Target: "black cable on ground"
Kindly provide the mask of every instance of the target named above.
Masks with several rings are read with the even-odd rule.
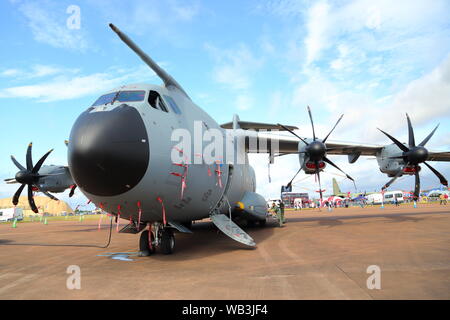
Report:
[[[18,245],[27,246],[43,246],[56,247],[60,246],[65,247],[85,247],[104,248],[108,248],[110,244],[111,240],[112,232],[112,226],[113,222],[111,218],[110,221],[109,236],[107,244],[103,246],[96,245],[80,244],[42,244],[22,243],[2,243],[0,240],[0,245],[15,245],[20,246]]]

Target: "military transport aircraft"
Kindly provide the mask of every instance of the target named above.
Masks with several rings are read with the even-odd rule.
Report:
[[[413,138],[407,147],[390,137],[396,144],[384,146],[327,141],[329,134],[322,140],[316,137],[309,107],[308,111],[313,128],[313,138],[302,138],[295,133],[296,127],[277,124],[269,124],[241,121],[236,114],[232,121],[221,126],[204,111],[194,103],[178,82],[159,66],[131,40],[115,26],[110,24],[111,28],[127,46],[133,50],[162,80],[165,85],[137,84],[125,85],[105,93],[80,115],[73,125],[68,143],[68,166],[42,166],[51,150],[33,166],[31,154],[32,145],[27,148],[26,169],[12,157],[13,162],[20,170],[14,179],[7,179],[7,183],[22,183],[13,198],[15,206],[23,189],[27,184],[30,207],[37,212],[33,199],[33,191],[40,191],[53,198],[49,192],[59,192],[70,188],[72,195],[76,187],[96,206],[113,215],[131,221],[119,232],[132,233],[141,233],[139,244],[141,255],[151,255],[157,247],[165,254],[173,253],[175,245],[174,230],[190,233],[190,224],[194,221],[209,217],[220,230],[233,239],[250,246],[255,246],[254,240],[234,222],[240,220],[264,226],[267,215],[266,200],[256,192],[255,174],[253,169],[248,163],[248,153],[267,153],[271,164],[275,157],[288,154],[298,154],[301,168],[307,173],[319,175],[327,164],[339,168],[325,155],[348,155],[349,162],[353,163],[361,156],[376,156],[382,172],[395,177],[404,174],[415,174],[418,178],[419,164],[426,160],[450,161],[450,153],[429,152],[422,146],[430,139],[431,135],[416,147]],[[226,140],[226,147],[221,156],[214,155],[212,160],[207,157],[209,145],[197,147],[196,139],[189,140],[184,133],[206,137],[211,141]],[[447,185],[447,181],[430,167],[440,178],[442,183]],[[279,133],[285,130],[293,135]],[[177,131],[180,137],[173,139]]]

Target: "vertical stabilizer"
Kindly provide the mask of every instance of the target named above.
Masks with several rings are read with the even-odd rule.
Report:
[[[239,123],[240,119],[238,115],[236,114],[234,114],[233,117],[233,130],[240,129],[240,127]]]
[[[342,193],[338,184],[335,178],[332,179],[333,185],[333,193],[334,195],[338,195]]]

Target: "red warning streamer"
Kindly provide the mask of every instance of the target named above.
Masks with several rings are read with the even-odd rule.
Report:
[[[141,205],[140,201],[137,202],[138,210],[138,230],[140,225],[142,212],[141,208]]]
[[[184,193],[185,188],[186,190],[187,184],[186,185],[188,170],[187,158],[184,154],[184,151],[176,147],[172,147],[180,153],[183,154],[185,163],[174,163],[172,164],[183,168],[184,169],[182,175],[181,173],[173,172],[169,173],[176,176],[177,176],[181,178],[181,199],[183,199]]]
[[[152,247],[153,247],[151,235],[152,235],[152,226],[149,222],[148,224],[148,228],[149,230],[148,237],[149,247],[150,251],[152,251]]]
[[[100,216],[98,225],[98,229],[100,232],[102,222],[103,214],[103,212],[102,212]],[[103,203],[100,203],[100,208],[103,210]]]
[[[118,233],[119,229],[120,220],[119,222],[120,219],[121,211],[121,207],[122,206],[118,205],[118,213],[116,226],[116,230]]]
[[[217,174],[218,180],[218,184],[221,189],[222,187],[222,180],[221,178],[222,174],[220,162],[218,159],[216,162],[217,169],[215,171]]]
[[[162,207],[162,211],[163,223],[164,227],[166,224],[166,216],[165,207],[163,201],[161,197],[158,197],[157,200],[160,204],[161,202]]]

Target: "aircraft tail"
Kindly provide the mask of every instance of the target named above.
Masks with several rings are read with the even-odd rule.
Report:
[[[338,184],[335,178],[333,178],[333,194],[336,195],[340,194],[342,193]]]

